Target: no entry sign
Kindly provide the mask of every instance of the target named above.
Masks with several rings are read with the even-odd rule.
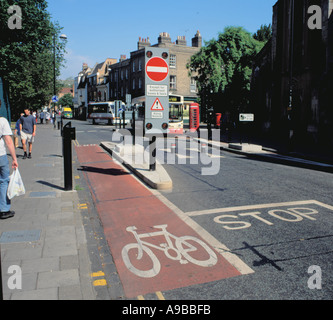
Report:
[[[154,57],[147,62],[146,69],[146,73],[149,78],[153,81],[158,82],[160,82],[166,79],[168,75],[169,71],[168,65],[166,61],[163,59],[159,57]]]

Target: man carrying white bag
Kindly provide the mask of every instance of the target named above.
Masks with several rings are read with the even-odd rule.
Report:
[[[14,216],[15,212],[10,210],[11,206],[11,202],[7,195],[7,192],[10,179],[10,174],[9,163],[6,150],[6,144],[12,158],[12,168],[17,172],[18,164],[14,144],[12,138],[12,131],[8,122],[6,118],[1,117],[0,120],[0,219],[6,219],[10,218]],[[1,99],[0,101],[0,107],[1,105]]]

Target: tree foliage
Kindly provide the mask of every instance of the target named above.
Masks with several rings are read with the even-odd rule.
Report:
[[[264,44],[254,39],[252,35],[241,27],[226,27],[223,33],[219,33],[217,40],[213,39],[206,43],[197,54],[192,57],[188,67],[191,71],[197,74],[196,78],[201,102],[209,100],[209,107],[213,106],[216,111],[223,111],[227,110],[232,112],[236,110],[245,109],[249,103],[250,93],[250,83],[252,71],[252,64],[257,53],[260,51]]]
[[[270,23],[267,27],[267,25],[261,25],[260,29],[258,29],[256,33],[253,35],[254,39],[255,39],[262,42],[266,42],[271,39],[272,35],[272,27]]]
[[[64,107],[72,107],[73,105],[73,97],[70,93],[66,94],[62,97],[59,100],[58,105],[62,105]]]
[[[37,109],[48,103],[53,94],[54,64],[54,47],[56,52],[55,75],[59,76],[61,67],[64,63],[65,43],[59,40],[59,36],[62,28],[57,23],[53,23],[47,9],[47,2],[44,0],[0,0],[0,75],[8,82],[10,99],[13,118],[25,107]],[[8,13],[8,8],[13,5],[18,5],[22,12],[22,29],[10,29],[8,25],[8,21],[13,14]]]

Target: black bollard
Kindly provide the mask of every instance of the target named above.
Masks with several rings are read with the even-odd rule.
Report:
[[[63,128],[63,147],[64,169],[64,187],[65,191],[72,191],[73,189],[73,185],[72,164],[72,140],[76,140],[75,133],[75,128],[71,128],[71,122],[68,122]]]

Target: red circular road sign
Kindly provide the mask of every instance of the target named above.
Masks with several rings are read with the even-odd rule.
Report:
[[[146,69],[146,73],[149,78],[153,81],[158,82],[160,82],[166,79],[168,75],[169,71],[168,65],[166,61],[163,59],[159,57],[154,57],[147,62]]]

